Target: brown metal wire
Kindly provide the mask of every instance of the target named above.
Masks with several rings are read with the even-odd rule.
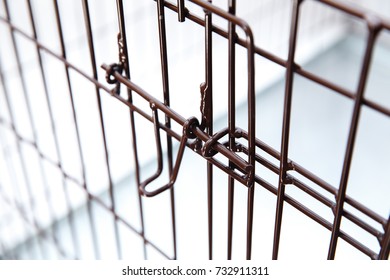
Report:
[[[365,22],[368,34],[358,86],[356,92],[349,90],[305,69],[296,62],[295,55],[297,43],[300,9],[304,0],[293,0],[289,37],[287,61],[255,45],[252,30],[246,21],[236,16],[236,0],[228,0],[227,10],[219,8],[210,1],[194,0],[186,1],[205,10],[202,16],[192,13],[185,1],[179,0],[175,3],[162,0],[156,1],[163,96],[162,101],[133,82],[131,78],[131,62],[129,57],[124,5],[123,0],[117,0],[118,36],[118,60],[102,65],[109,86],[100,79],[95,54],[94,37],[88,0],[81,0],[92,73],[87,73],[68,61],[62,26],[63,21],[57,1],[53,0],[55,11],[55,22],[60,43],[60,54],[41,43],[36,30],[33,3],[27,0],[28,13],[32,29],[32,36],[15,25],[10,13],[7,0],[2,0],[6,15],[0,17],[0,23],[9,28],[20,81],[32,132],[32,139],[23,137],[17,127],[10,95],[7,78],[0,60],[0,80],[9,116],[9,121],[0,115],[0,126],[13,134],[23,177],[31,204],[33,199],[23,146],[28,146],[34,149],[39,158],[38,162],[44,189],[49,193],[49,185],[43,164],[48,164],[60,170],[68,213],[67,220],[72,239],[72,254],[68,258],[80,258],[80,239],[77,234],[68,186],[71,182],[83,190],[88,198],[86,203],[94,257],[99,260],[101,253],[97,232],[97,218],[92,204],[96,203],[112,215],[117,259],[123,258],[123,246],[119,227],[124,226],[139,236],[143,243],[143,258],[148,259],[147,249],[149,245],[168,259],[178,259],[175,197],[174,184],[179,173],[184,150],[192,150],[207,162],[208,257],[213,260],[213,228],[214,222],[213,187],[214,166],[228,175],[227,260],[232,258],[233,231],[235,202],[234,195],[237,181],[247,187],[246,248],[246,259],[252,259],[255,188],[263,187],[277,196],[273,241],[272,258],[278,259],[284,208],[286,202],[332,233],[327,258],[334,260],[339,239],[342,239],[372,259],[389,259],[390,235],[389,218],[385,218],[349,196],[347,192],[348,181],[361,110],[365,106],[386,117],[390,117],[390,109],[364,96],[372,56],[378,35],[385,30],[390,31],[390,22],[360,8],[338,1],[323,0],[317,1]],[[353,101],[354,105],[339,186],[334,186],[294,161],[289,155],[290,129],[294,78],[297,74]],[[201,85],[201,120],[179,114],[171,106],[169,66],[165,16],[166,9],[177,13],[179,22],[188,21],[204,27],[205,79]],[[136,185],[138,189],[138,204],[141,228],[137,229],[118,213],[111,168],[101,95],[107,93],[128,107]],[[71,70],[93,84],[97,102],[104,155],[105,167],[108,179],[109,205],[90,191],[86,178],[87,169],[81,144],[79,123],[74,100],[75,95],[70,74]],[[280,153],[256,137],[255,84],[255,56],[260,56],[277,65],[284,67],[286,71],[282,134]],[[68,173],[63,167],[57,128],[55,124],[47,75],[43,63],[42,54],[50,56],[63,64],[66,76],[68,96],[70,101],[82,174],[81,180]],[[35,46],[49,117],[55,144],[55,160],[44,154],[38,143],[28,88],[16,36],[26,39]],[[155,196],[165,191],[169,191],[173,252],[168,254],[147,238],[143,205],[144,196]],[[213,38],[217,35],[228,41],[228,126],[214,133],[213,98]],[[136,121],[136,115],[154,124],[156,148],[157,172],[147,179],[141,180],[141,167],[137,139],[142,132]],[[247,78],[247,128],[237,127],[236,120],[236,46],[242,46],[246,52]],[[330,222],[285,192],[286,185],[295,186],[334,212],[334,221]],[[37,247],[41,258],[46,258],[43,242],[53,242],[60,256],[66,255],[57,237],[59,230],[55,222],[50,232],[41,228],[33,215],[32,227],[38,232]],[[348,220],[378,240],[380,250],[375,251],[340,229],[342,219]],[[166,152],[169,182],[152,191],[148,190],[150,184],[160,177],[164,167],[161,131],[166,134]],[[275,186],[265,180],[255,167],[259,164],[279,176],[278,184]],[[303,182],[302,176],[335,198],[335,202]],[[228,23],[227,31],[213,24],[213,16],[224,18]],[[151,110],[147,112],[134,103],[134,97],[140,98],[149,103]],[[348,210],[346,206],[351,207],[370,219],[370,223]],[[179,141],[179,150],[175,158],[173,154],[173,141]],[[30,222],[22,207],[18,211],[26,223]],[[277,161],[279,166],[260,154],[260,150]],[[172,128],[173,124],[182,127],[182,134],[178,133]],[[48,197],[47,203],[53,219],[53,205]],[[243,30],[244,37],[237,36],[236,28]],[[372,226],[372,222],[379,224],[384,230]],[[11,177],[12,163],[7,160]],[[159,113],[163,113],[165,119],[160,122]],[[127,96],[123,97],[120,92],[125,88]],[[16,198],[19,184],[15,183]],[[228,137],[227,142],[221,142],[224,136]]]

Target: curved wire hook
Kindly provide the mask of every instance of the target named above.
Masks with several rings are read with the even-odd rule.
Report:
[[[173,170],[168,183],[155,190],[151,191],[146,190],[147,186],[155,180],[161,175],[163,167],[162,152],[161,145],[160,132],[160,128],[157,109],[152,102],[151,107],[153,111],[153,118],[155,133],[157,153],[157,159],[158,163],[157,170],[153,175],[148,178],[139,185],[139,190],[141,194],[147,197],[151,197],[155,196],[172,187],[176,181],[181,163],[188,138],[193,138],[194,135],[192,131],[193,127],[199,126],[198,120],[194,117],[189,118],[183,125],[183,134],[181,139],[177,156]]]

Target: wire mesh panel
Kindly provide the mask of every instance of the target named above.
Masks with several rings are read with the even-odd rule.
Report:
[[[388,185],[390,124],[389,75],[390,71],[389,2],[376,0],[366,7],[347,2],[299,0],[225,1],[183,0],[173,1],[3,0],[0,9],[1,42],[0,47],[0,146],[0,259],[66,258],[75,259],[201,259],[356,258],[388,259],[390,245],[389,204],[390,190]]]

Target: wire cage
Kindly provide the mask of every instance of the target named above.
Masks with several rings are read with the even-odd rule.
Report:
[[[0,8],[0,202],[0,259],[208,259],[359,258],[388,259],[390,244],[390,190],[388,182],[390,147],[390,70],[390,4],[385,1],[275,0],[250,1],[220,0],[93,1],[83,0],[2,0]]]

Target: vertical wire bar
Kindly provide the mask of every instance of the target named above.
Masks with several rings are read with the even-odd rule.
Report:
[[[247,234],[246,255],[246,259],[249,260],[251,259],[252,248],[253,228],[253,219],[254,199],[254,192],[255,188],[254,185],[250,185],[248,189],[247,210]]]
[[[390,215],[385,226],[385,233],[382,240],[381,241],[381,249],[379,253],[378,258],[380,260],[386,260],[389,258],[390,246]]]
[[[111,204],[111,210],[114,215],[114,225],[115,237],[117,249],[117,255],[120,260],[121,256],[121,246],[118,225],[118,219],[116,214],[114,193],[112,179],[108,155],[107,145],[103,118],[100,95],[98,85],[95,86],[95,91],[97,99],[99,112],[99,118],[102,135],[106,168],[109,184],[109,193]],[[96,81],[97,79],[97,73],[96,60],[94,50],[93,39],[90,18],[89,11],[89,7],[87,1],[83,1],[82,4],[83,4],[84,18],[88,39],[88,44],[91,62],[93,70],[93,76]],[[94,239],[94,246],[95,254],[98,254],[98,250],[96,234],[96,227],[92,225],[94,225],[94,221],[91,221],[92,230]],[[87,205],[90,218],[93,218],[92,211],[92,205],[89,198],[88,199]],[[86,183],[84,179],[84,188],[88,193],[88,188]]]
[[[118,21],[121,39],[123,44],[123,55],[126,63],[123,65],[126,76],[129,79],[131,79],[129,63],[129,58],[128,53],[126,31],[123,4],[123,0],[116,0],[117,5]],[[136,133],[134,115],[134,111],[129,107],[130,127],[131,125],[132,142],[134,162],[135,166],[135,170],[137,189],[140,184],[140,174],[138,154]],[[145,228],[143,210],[142,198],[140,193],[138,190],[138,197],[140,213],[141,227],[141,236],[143,240],[143,244],[144,258],[147,259],[147,252],[146,247],[147,241],[145,237]],[[132,92],[127,86],[127,100],[129,103],[133,103]]]
[[[184,0],[177,0],[178,12],[178,21],[180,22],[184,22],[185,20],[185,9]]]
[[[15,205],[17,205],[18,204],[17,197],[20,197],[20,194],[14,194],[19,192],[18,183],[16,183],[16,178],[15,169],[13,166],[12,160],[10,158],[9,152],[7,152],[7,142],[6,144],[4,139],[5,139],[2,128],[1,130],[0,128],[0,146],[2,150],[3,156],[7,170],[9,172],[7,172],[11,182],[11,185],[15,187],[12,188],[12,200]],[[0,60],[0,83],[2,86],[4,94],[6,90],[2,71],[2,65]],[[11,259],[13,254],[13,250],[12,248],[7,250],[10,252],[8,253],[11,257],[10,256]],[[15,125],[11,122],[12,128]],[[7,103],[7,99],[6,97],[6,101]],[[16,259],[16,255],[14,258]]]
[[[285,94],[284,105],[283,126],[282,130],[281,153],[279,181],[277,196],[276,214],[275,221],[272,259],[275,260],[278,258],[282,219],[284,202],[286,179],[287,179],[288,163],[288,154],[290,130],[291,110],[292,105],[293,83],[295,65],[294,61],[296,46],[300,4],[301,4],[303,0],[295,0],[293,3],[290,29],[289,50],[286,68],[286,75]]]
[[[9,96],[9,91],[7,87],[5,78],[3,75],[2,64],[0,60],[0,81],[3,88],[3,92],[5,97],[6,105],[8,110],[14,136],[16,139],[16,146],[18,159],[21,165],[23,180],[26,185],[27,192],[28,198],[28,206],[32,212],[33,206],[33,201],[31,191],[31,183],[30,178],[27,172],[27,168],[25,163],[19,136],[16,130],[16,125],[14,113],[11,104]],[[20,195],[21,192],[18,183],[15,187],[16,192]],[[35,216],[33,216],[33,223],[36,224]],[[31,250],[28,251],[31,253],[31,256],[34,256]],[[26,229],[28,232],[28,225]]]
[[[365,88],[369,71],[373,51],[375,43],[375,40],[380,29],[380,23],[374,19],[368,18],[367,22],[369,30],[369,34],[364,56],[363,63],[361,71],[354,105],[352,118],[349,132],[347,145],[339,187],[336,198],[336,204],[334,209],[334,216],[335,214],[332,230],[328,254],[328,259],[334,259],[336,251],[337,243],[340,233],[340,229],[343,212],[343,208],[345,200],[353,153],[358,127],[360,114],[363,103]]]
[[[167,43],[166,32],[165,19],[164,4],[164,0],[157,0],[158,25],[159,31],[160,53],[161,65],[164,102],[165,105],[170,106],[169,76],[168,65],[168,58]],[[170,190],[171,215],[172,223],[173,245],[173,259],[177,259],[177,245],[176,226],[175,203],[175,197],[174,186]],[[171,178],[173,167],[172,142],[172,137],[167,134],[167,148],[168,162],[169,178]],[[169,117],[165,114],[165,126],[169,128],[171,127],[171,121]]]
[[[93,78],[98,81],[97,67],[95,53],[95,49],[94,45],[92,28],[90,15],[89,8],[88,0],[82,0],[83,7],[85,26],[87,34],[89,51],[93,74]],[[100,126],[101,128],[103,143],[105,159],[107,173],[108,175],[110,192],[112,192],[113,186],[111,171],[107,146],[106,134],[105,132],[104,119],[102,109],[101,99],[99,91],[99,87],[95,84],[95,91],[98,105]],[[89,198],[87,204],[88,213],[90,220],[90,224],[92,232],[95,256],[97,259],[100,258],[99,248],[97,240],[96,231],[96,223],[93,215],[92,208],[92,202]]]
[[[38,57],[38,61],[40,70],[40,74],[42,78],[44,90],[45,98],[46,105],[48,109],[49,117],[55,146],[56,154],[60,168],[61,168],[62,164],[62,160],[60,152],[57,132],[52,110],[49,92],[47,84],[47,80],[45,72],[43,66],[43,62],[41,53],[39,48],[36,44],[36,52]],[[35,20],[32,7],[30,0],[27,1],[28,7],[28,11],[33,33],[33,38],[38,41],[38,37],[36,27]],[[57,253],[59,253],[61,249],[59,246],[58,240],[56,234],[58,230],[57,223],[54,223],[53,228],[53,239],[57,249]],[[54,208],[48,196],[47,198],[51,213],[51,217],[54,222]],[[65,190],[66,187],[66,181],[64,175],[62,175],[62,185]]]
[[[39,227],[34,212],[33,214],[34,205],[34,201],[32,191],[31,192],[32,186],[31,181],[27,171],[27,167],[24,158],[25,158],[22,150],[22,146],[20,142],[20,137],[16,130],[16,126],[15,117],[12,108],[11,102],[9,98],[10,94],[8,89],[6,86],[4,77],[2,71],[0,64],[1,79],[5,96],[7,107],[10,114],[10,118],[14,135],[16,139],[17,150],[19,159],[26,188],[28,197],[30,210],[32,211],[32,222],[36,230],[39,231]],[[18,77],[21,79],[22,89],[28,111],[30,108],[28,102],[26,99],[26,86],[21,66],[21,62],[13,28],[10,27],[11,38],[17,64]],[[8,1],[3,1],[5,9],[7,21],[11,23],[11,16],[9,10]],[[41,239],[37,239],[39,251],[43,257],[43,251],[42,246]],[[33,250],[34,249],[30,248],[30,252],[33,259],[34,257]],[[34,129],[32,126],[33,134],[35,133]],[[32,125],[31,118],[30,119],[30,125]],[[27,225],[26,230],[29,231],[28,227]],[[31,247],[34,245],[31,243]],[[19,189],[19,194],[21,193]],[[30,111],[27,112],[30,113]]]
[[[16,208],[17,206],[18,208],[19,203],[17,199],[21,197],[19,188],[19,184],[16,181],[17,176],[16,175],[14,166],[13,162],[10,158],[10,155],[7,155],[6,147],[7,143],[5,145],[3,139],[4,139],[4,135],[2,129],[0,129],[0,139],[1,147],[3,152],[4,158],[6,162],[6,166],[12,186],[13,186],[12,191],[12,200]],[[0,84],[2,85],[4,93],[6,92],[6,87],[3,80],[4,80],[2,71],[1,60],[0,62]],[[9,249],[8,248],[9,254],[12,257],[14,250],[13,248]],[[26,224],[23,224],[23,228],[26,232],[28,230]],[[12,121],[12,117],[11,119],[11,123],[13,128],[15,127]],[[8,103],[7,96],[6,98],[6,103]],[[13,259],[17,259],[16,255]],[[20,156],[18,152],[19,157],[20,159]],[[19,141],[18,139],[15,141]],[[8,105],[7,108],[9,107]]]
[[[248,193],[247,206],[247,234],[246,255],[246,259],[251,260],[253,228],[254,204],[255,187],[254,182],[256,158],[256,111],[255,88],[255,65],[254,56],[255,52],[254,47],[254,41],[252,32],[249,26],[245,27],[247,46],[248,75],[248,145],[248,162],[252,169],[247,176]]]
[[[27,109],[27,113],[29,118],[29,124],[31,128],[34,145],[35,149],[38,149],[38,145],[36,129],[34,122],[33,113],[32,114],[31,104],[28,93],[25,74],[23,70],[19,51],[17,41],[12,27],[10,27],[12,43],[13,47],[17,64],[18,73],[21,80],[21,82],[23,97],[25,101]],[[40,175],[43,181],[44,189],[45,193],[48,194],[48,188],[47,177],[42,164],[42,157],[38,152],[39,158],[39,169]],[[4,4],[6,15],[7,22],[11,22],[11,14],[9,10],[8,1],[4,0]],[[39,235],[37,238],[38,245],[40,249],[42,257],[45,258],[46,253],[42,246],[41,238]],[[40,230],[39,225],[34,213],[32,213],[34,221],[34,226],[39,232]],[[29,194],[33,203],[33,195],[31,185],[27,184]],[[33,211],[33,208],[30,209]]]
[[[5,153],[5,147],[3,143],[4,142],[6,142],[6,140],[1,140],[5,138],[2,130],[0,130],[0,141],[2,144],[3,151],[4,157],[5,158],[7,162],[6,164],[8,171],[9,176],[12,182],[11,182],[13,186],[15,186],[12,190],[14,194],[13,195],[13,199],[16,206],[18,204],[17,197],[21,197],[20,193],[19,184],[18,184],[16,179],[17,177],[15,173],[15,168],[9,166],[13,166],[12,161]],[[5,97],[6,105],[9,112],[10,119],[12,128],[12,130],[16,139],[17,153],[20,162],[24,161],[21,159],[22,155],[18,146],[19,144],[19,140],[16,136],[14,119],[13,118],[13,113],[9,110],[11,110],[11,106],[7,95],[8,93],[7,87],[6,87],[1,64],[1,60],[0,63],[0,83],[2,86]],[[27,227],[26,224],[23,224],[23,229],[27,231]],[[13,255],[13,249],[9,250]]]
[[[209,135],[213,135],[213,123],[212,82],[212,13],[209,11],[205,11],[205,60],[206,72],[205,70],[207,93],[205,102],[208,109],[205,110],[207,115],[208,121],[206,127],[206,131]],[[207,162],[207,182],[208,204],[208,232],[209,254],[209,260],[212,260],[213,256],[213,190],[213,165],[209,162]],[[213,1],[209,0],[207,1],[211,3]]]
[[[87,183],[86,180],[85,162],[84,157],[82,151],[80,135],[79,131],[79,127],[75,108],[72,85],[70,79],[70,74],[68,66],[64,65],[65,70],[66,74],[67,86],[72,109],[72,116],[73,122],[75,129],[80,160],[83,183],[84,188]],[[67,189],[65,189],[65,198],[66,202],[69,212],[69,222],[75,253],[78,259],[79,253],[79,242],[77,239],[75,226],[74,221],[74,214],[71,206],[69,194]],[[54,4],[57,29],[60,41],[61,51],[61,56],[65,59],[67,58],[64,37],[62,27],[61,18],[60,14],[57,0],[53,0],[53,4]]]
[[[234,138],[236,124],[235,115],[235,104],[236,106],[235,97],[235,54],[236,32],[236,28],[234,23],[229,21],[228,26],[228,93],[228,116],[229,138],[229,145],[230,149],[234,151],[235,147],[235,136]],[[228,182],[228,232],[227,259],[231,261],[232,255],[233,226],[234,202],[234,178],[229,175]],[[228,12],[235,16],[236,10],[236,0],[229,0],[228,5]],[[234,164],[229,160],[229,167],[234,169]]]

